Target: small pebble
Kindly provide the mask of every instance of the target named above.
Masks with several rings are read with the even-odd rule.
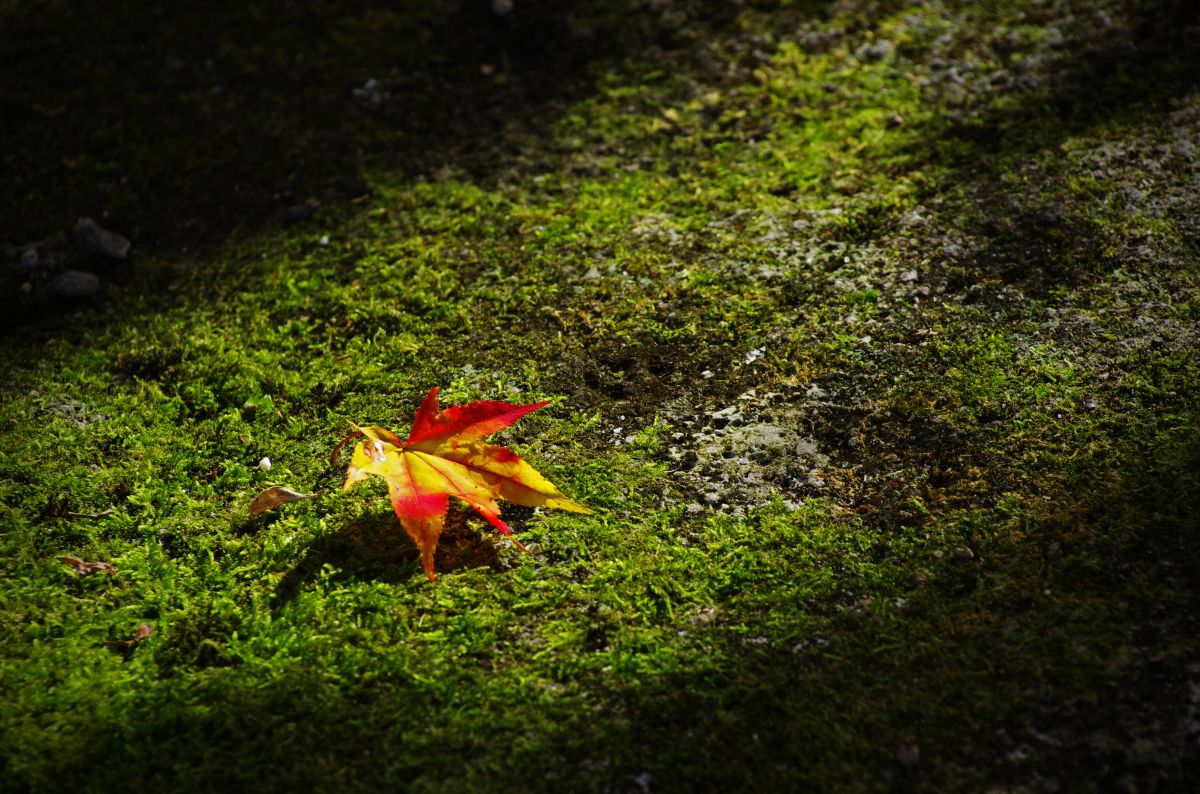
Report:
[[[310,197],[300,204],[295,205],[289,208],[286,213],[285,218],[286,222],[298,222],[310,219],[315,215],[320,206],[320,201],[314,197]]]
[[[37,269],[39,264],[39,256],[36,248],[31,247],[24,251],[21,256],[18,265],[19,271],[22,277],[26,279],[30,278]]]
[[[259,468],[263,471],[269,471],[272,467],[272,463],[269,457],[263,457],[258,464]]]
[[[898,747],[895,754],[897,761],[905,767],[913,767],[920,761],[920,751],[918,746],[914,744],[903,744]]]
[[[369,78],[362,87],[353,89],[352,94],[355,98],[373,105],[377,105],[383,102],[388,96],[385,86],[380,80],[373,78]]]
[[[84,271],[68,270],[59,275],[50,285],[51,292],[58,297],[68,300],[78,300],[91,297],[100,291],[100,279],[95,275]]]
[[[103,228],[97,222],[90,218],[79,218],[74,229],[74,233],[76,244],[83,253],[117,260],[122,260],[127,257],[131,246],[130,241],[121,235]]]

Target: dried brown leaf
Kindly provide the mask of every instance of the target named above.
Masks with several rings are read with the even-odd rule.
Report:
[[[117,570],[114,565],[104,562],[91,562],[85,561],[80,558],[70,555],[62,555],[57,557],[58,560],[72,567],[76,572],[82,576],[89,576],[96,573],[116,574]]]
[[[132,648],[141,642],[146,640],[154,635],[154,629],[151,623],[140,623],[133,638],[125,640],[104,640],[101,644],[112,646],[122,646],[126,648]]]
[[[250,513],[255,516],[278,507],[283,504],[306,499],[313,498],[314,494],[304,494],[283,486],[273,486],[259,493],[250,505]]]

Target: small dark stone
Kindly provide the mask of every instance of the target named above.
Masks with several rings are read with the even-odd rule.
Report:
[[[121,235],[103,228],[91,218],[79,218],[74,229],[76,244],[83,253],[117,260],[122,260],[127,257],[131,246],[130,241]]]
[[[310,197],[300,204],[294,205],[288,209],[285,216],[285,220],[291,223],[303,221],[312,218],[320,207],[320,201],[314,197]]]
[[[1043,228],[1053,228],[1058,226],[1062,223],[1063,217],[1061,210],[1053,208],[1040,213],[1036,218],[1036,224]]]
[[[18,269],[23,279],[30,279],[37,269],[39,264],[39,256],[36,248],[31,247],[24,251],[21,256],[18,265]]]
[[[96,294],[100,288],[100,280],[95,274],[74,270],[68,270],[61,274],[51,282],[50,288],[53,294],[60,298],[71,300],[78,300],[88,298]]]
[[[866,62],[874,62],[882,60],[891,55],[895,49],[895,45],[891,42],[887,40],[872,42],[867,42],[858,47],[855,52],[856,57]]]
[[[910,768],[915,766],[919,763],[920,757],[920,752],[919,747],[915,744],[902,744],[897,749],[895,755],[897,761],[902,765]]]

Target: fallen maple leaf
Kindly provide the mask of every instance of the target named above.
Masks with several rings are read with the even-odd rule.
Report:
[[[525,405],[496,401],[479,401],[439,411],[437,388],[431,390],[418,409],[407,441],[378,426],[359,427],[337,445],[333,453],[333,465],[337,466],[338,452],[345,443],[360,435],[367,437],[356,444],[348,470],[344,491],[369,475],[382,476],[388,484],[391,503],[399,521],[418,547],[423,568],[431,581],[435,579],[433,559],[448,507],[448,496],[454,496],[468,503],[503,534],[511,537],[511,530],[499,517],[498,499],[533,507],[552,507],[580,513],[593,512],[563,495],[555,486],[513,452],[503,447],[482,443],[485,438],[517,421],[523,416],[548,405],[549,401]]]

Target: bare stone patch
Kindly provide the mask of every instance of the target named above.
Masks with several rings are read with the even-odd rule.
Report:
[[[825,486],[820,471],[830,464],[830,456],[820,448],[819,442],[804,432],[806,394],[786,395],[776,391],[760,395],[753,389],[738,396],[734,403],[707,414],[703,425],[690,435],[680,433],[679,444],[668,449],[668,454],[691,482],[701,501],[710,508],[742,516],[747,509],[766,504],[779,495],[788,505],[799,506],[805,497],[818,493]]]
[[[89,409],[83,402],[68,396],[58,395],[46,399],[42,405],[43,410],[51,416],[59,419],[80,429],[85,429],[95,423],[104,421],[107,417],[100,413]]]

